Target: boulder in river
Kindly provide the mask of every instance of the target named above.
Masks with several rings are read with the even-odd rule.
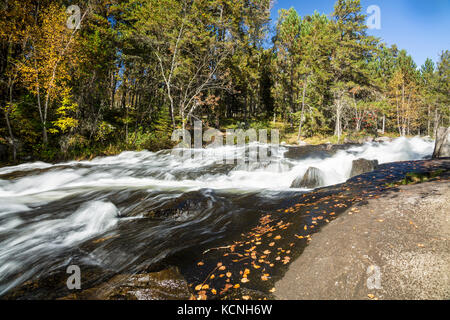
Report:
[[[319,169],[314,167],[310,167],[306,172],[304,176],[300,176],[295,179],[291,184],[291,188],[306,188],[310,189],[319,187],[324,185],[324,177],[322,171]]]
[[[450,127],[447,128],[443,127],[439,127],[437,131],[435,149],[434,148],[433,158],[443,158],[450,157]]]
[[[379,164],[378,160],[377,160],[357,159],[359,160],[354,160],[352,164],[352,168],[350,176],[350,178],[369,172],[373,171],[377,168]]]

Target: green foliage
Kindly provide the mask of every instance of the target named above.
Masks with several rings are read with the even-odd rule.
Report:
[[[18,158],[29,160],[28,156],[51,161],[69,158],[90,158],[95,155],[113,154],[125,150],[155,150],[171,147],[170,137],[173,129],[188,126],[196,119],[204,120],[204,125],[220,129],[237,128],[244,122],[246,127],[258,129],[278,128],[284,141],[295,144],[298,140],[339,142],[348,135],[376,134],[384,122],[386,135],[426,133],[432,135],[436,127],[449,124],[450,118],[450,52],[445,50],[436,64],[429,60],[418,70],[411,56],[394,45],[389,47],[366,33],[365,19],[359,0],[338,0],[331,14],[300,15],[294,8],[280,10],[270,47],[269,30],[271,0],[166,0],[80,1],[80,7],[90,5],[78,31],[66,29],[65,1],[10,0],[1,10],[0,27],[0,141],[19,141]]]
[[[406,177],[403,179],[395,183],[391,183],[385,184],[389,187],[396,187],[400,185],[407,185],[423,183],[432,180],[438,179],[445,174],[449,174],[449,170],[435,170],[437,171],[423,172],[415,172],[407,173]]]
[[[116,128],[112,125],[104,121],[102,121],[99,125],[96,134],[94,138],[96,142],[105,142],[109,139],[110,139]]]
[[[63,94],[63,98],[61,102],[61,106],[55,110],[55,115],[59,118],[55,121],[53,121],[53,125],[58,129],[49,129],[50,133],[56,133],[60,132],[65,133],[69,130],[73,129],[77,127],[79,122],[75,118],[75,114],[78,108],[77,104],[73,102],[73,99],[69,91],[71,90],[66,90]]]

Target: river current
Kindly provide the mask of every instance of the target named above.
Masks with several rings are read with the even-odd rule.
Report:
[[[38,162],[0,168],[0,296],[23,283],[64,267],[76,261],[113,273],[127,272],[131,273],[146,269],[186,250],[204,247],[242,231],[249,221],[257,220],[264,212],[277,209],[282,200],[311,191],[306,189],[290,189],[292,181],[306,172],[309,167],[316,167],[323,172],[326,186],[345,182],[349,178],[353,159],[364,158],[382,163],[424,159],[432,155],[434,141],[416,138],[397,138],[393,142],[371,143],[347,148],[327,157],[313,156],[295,160],[284,157],[287,147],[257,145],[270,150],[272,156],[270,163],[228,164],[218,161],[232,148],[238,160],[248,157],[246,147],[195,150],[202,155],[194,159],[180,159],[169,151],[151,152],[125,152],[117,156],[97,158],[91,161],[72,162],[53,164]]]

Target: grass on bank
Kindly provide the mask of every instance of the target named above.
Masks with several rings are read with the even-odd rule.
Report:
[[[444,174],[448,174],[450,171],[448,170],[440,169],[442,170],[438,170],[429,172],[420,173],[414,172],[407,173],[404,179],[401,180],[393,183],[387,183],[386,186],[389,187],[397,187],[401,185],[412,185],[422,183],[433,180],[438,179],[440,179]]]

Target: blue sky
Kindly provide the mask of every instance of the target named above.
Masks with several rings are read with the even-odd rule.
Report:
[[[450,49],[450,0],[361,0],[364,14],[370,5],[376,5],[380,7],[381,11],[381,29],[377,30],[373,29],[368,31],[369,34],[379,37],[389,45],[396,44],[401,49],[406,49],[413,58],[418,66],[422,65],[428,56],[436,63],[442,50]],[[275,0],[275,5],[272,11],[272,23],[274,24],[278,16],[278,10],[283,8],[288,9],[293,6],[301,16],[312,14],[316,10],[320,13],[330,14],[333,10],[335,0]]]

